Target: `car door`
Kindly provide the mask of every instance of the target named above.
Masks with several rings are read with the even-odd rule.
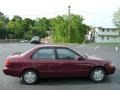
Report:
[[[59,75],[59,62],[58,64],[56,58],[55,53],[55,49],[53,48],[41,48],[35,52],[32,57],[32,68],[33,66],[35,70],[36,69],[38,72],[39,70],[40,76],[45,78],[46,77],[58,77]]]
[[[62,77],[77,77],[84,76],[84,75],[86,71],[86,65],[87,67],[86,62],[85,60],[76,60],[76,57],[80,57],[80,55],[76,53],[72,50],[67,48],[58,48],[56,49],[57,55],[57,57],[59,61],[60,67],[60,72],[62,73],[60,73]]]

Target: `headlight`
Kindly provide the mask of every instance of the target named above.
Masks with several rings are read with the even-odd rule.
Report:
[[[112,63],[108,63],[110,64],[106,64],[105,67],[108,68],[116,66]]]
[[[113,63],[108,64],[112,67],[115,66]]]

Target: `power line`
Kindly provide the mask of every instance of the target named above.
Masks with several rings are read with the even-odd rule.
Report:
[[[114,17],[111,15],[102,14],[98,13],[92,12],[81,11],[80,9],[79,14],[80,12],[83,13],[93,15],[101,16],[108,17]],[[76,12],[77,11],[78,13],[78,10],[71,10]]]
[[[62,14],[66,14],[67,12],[67,10],[63,10],[59,11],[51,12],[46,13],[34,14],[19,14],[22,16],[37,16],[46,15],[59,14],[57,15]],[[93,12],[89,12],[78,10],[71,10],[71,13],[78,12],[78,14],[82,13],[90,15],[94,15],[108,17],[114,17],[111,15],[109,15],[97,13]],[[18,14],[11,15],[13,14],[7,14],[7,16],[13,16]]]
[[[69,4],[68,9],[68,40],[70,37],[71,29],[70,26],[71,28],[70,23],[70,10],[71,6]]]

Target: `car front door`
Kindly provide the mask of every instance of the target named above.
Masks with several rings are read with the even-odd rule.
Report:
[[[57,58],[59,62],[60,66],[60,73],[62,77],[77,77],[84,76],[84,74],[86,70],[86,61],[84,60],[76,60],[76,57],[80,57],[81,56],[70,49],[66,48],[57,48],[56,50],[57,54]]]
[[[56,59],[55,53],[55,49],[53,48],[41,48],[35,52],[32,57],[32,66],[35,70],[39,71],[41,77],[45,77],[43,78],[50,77],[58,77],[59,75],[59,64]]]

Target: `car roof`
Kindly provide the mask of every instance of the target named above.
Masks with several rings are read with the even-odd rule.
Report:
[[[56,47],[60,48],[58,47],[63,48],[70,48],[64,45],[39,45],[37,46],[36,46],[31,49],[27,51],[26,51],[22,54],[20,55],[25,56],[29,54],[27,53],[29,53],[35,49],[42,48],[48,48],[46,47],[50,48],[48,47],[52,48]]]
[[[58,47],[69,48],[67,46],[63,45],[39,45],[36,47]]]

